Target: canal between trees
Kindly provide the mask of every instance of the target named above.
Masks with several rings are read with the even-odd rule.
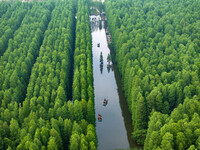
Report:
[[[109,58],[110,52],[107,41],[106,36],[104,21],[100,21],[93,16],[91,16],[91,23],[92,37],[93,65],[94,85],[95,101],[95,105],[96,125],[96,129],[98,140],[98,150],[124,149],[132,147],[137,147],[137,145],[133,139],[131,139],[132,128],[131,119],[131,114],[129,113],[127,104],[122,90],[120,76],[115,64],[111,64],[113,63],[106,60]],[[98,121],[98,114],[102,114],[102,121]],[[104,99],[108,99],[108,105],[103,105]]]

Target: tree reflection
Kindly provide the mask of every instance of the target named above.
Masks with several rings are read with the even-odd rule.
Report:
[[[99,21],[99,29],[102,30],[102,21]]]
[[[90,18],[91,28],[92,32],[97,31],[99,28],[101,31],[102,27],[102,24],[99,17],[101,17],[99,15],[97,16],[94,15],[90,16]],[[100,26],[101,26],[101,27],[100,28]]]
[[[101,51],[100,56],[100,71],[102,75],[103,72],[103,56]]]
[[[92,32],[97,31],[99,27],[99,21],[91,21],[91,28]]]
[[[103,56],[101,51],[100,56],[100,63],[103,63]]]
[[[107,70],[109,74],[110,71],[110,65],[107,64]]]
[[[113,72],[113,65],[111,63],[111,55],[109,53],[107,57],[107,63],[108,61],[107,68],[109,74],[110,70],[111,68]]]
[[[111,56],[112,55],[108,54],[107,59],[108,64],[110,65],[111,60]]]
[[[110,70],[114,71],[113,70],[113,65],[111,64],[107,64],[107,69],[109,74]]]
[[[103,72],[103,63],[100,63],[100,71],[102,75]]]

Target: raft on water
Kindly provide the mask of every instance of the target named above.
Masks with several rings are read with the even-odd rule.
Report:
[[[102,115],[100,114],[98,114],[98,121],[102,121]]]

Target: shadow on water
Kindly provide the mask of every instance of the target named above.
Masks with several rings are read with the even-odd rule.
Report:
[[[137,144],[136,141],[131,138],[133,130],[132,123],[132,119],[130,111],[129,112],[128,106],[124,93],[122,89],[121,81],[121,77],[117,67],[116,64],[113,64],[113,67],[115,78],[117,85],[118,88],[117,89],[119,97],[120,106],[122,111],[122,116],[123,116],[126,129],[127,133],[128,140],[131,148],[143,148]]]

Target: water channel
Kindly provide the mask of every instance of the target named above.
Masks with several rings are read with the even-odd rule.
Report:
[[[102,116],[102,121],[98,121],[96,118],[96,129],[98,140],[98,150],[126,149],[132,147],[137,147],[137,145],[133,139],[131,139],[132,128],[131,121],[131,116],[128,110],[128,107],[124,95],[122,91],[120,76],[118,71],[115,65],[107,61],[107,58],[110,53],[110,48],[109,50],[106,35],[104,21],[95,20],[95,15],[90,17],[94,18],[91,22],[92,36],[93,66],[94,82],[95,104],[95,114],[97,118],[100,113]],[[108,100],[108,105],[103,105],[104,98]],[[101,54],[103,58],[100,63]]]

